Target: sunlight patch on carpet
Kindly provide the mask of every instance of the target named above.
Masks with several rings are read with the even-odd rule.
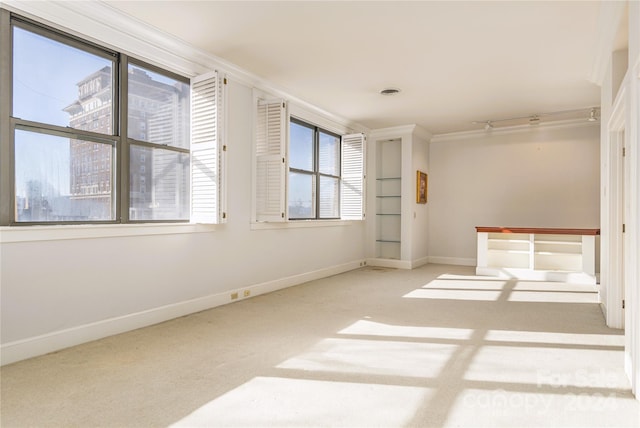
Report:
[[[377,322],[364,320],[360,320],[344,329],[339,331],[338,334],[361,335],[414,338],[437,339],[466,340],[470,339],[474,330],[470,329],[438,327],[420,326],[393,325]]]
[[[279,377],[255,377],[244,384],[205,404],[171,426],[175,427],[220,426],[245,427],[274,426],[405,426],[411,422],[417,410],[432,395],[432,391],[426,388],[402,386],[295,379]]]

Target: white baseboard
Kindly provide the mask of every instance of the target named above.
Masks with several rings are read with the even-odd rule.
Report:
[[[476,266],[476,259],[472,258],[462,258],[448,257],[430,256],[427,261],[432,264],[458,265],[461,266]]]
[[[438,264],[458,265],[469,266],[475,266],[476,262],[475,259],[467,259],[443,257],[425,257],[411,261],[405,260],[375,258],[371,258],[367,259],[367,265],[373,266],[394,268],[403,269],[414,269],[429,263]]]
[[[310,281],[327,277],[359,268],[365,263],[361,260],[343,264],[236,289],[135,313],[61,330],[46,334],[7,343],[0,346],[0,365],[4,365],[41,355],[84,343],[148,326],[237,301],[297,285]],[[237,298],[232,299],[233,294],[237,294]],[[247,290],[249,295],[245,297]]]
[[[412,261],[411,264],[412,269],[417,268],[421,266],[425,265],[429,263],[429,257],[422,257],[424,258],[417,259]]]
[[[366,260],[368,266],[382,267],[402,269],[412,269],[412,265],[411,261],[403,260],[390,259],[374,258],[370,258]]]
[[[603,316],[606,322],[607,316],[607,308],[605,304],[601,301],[600,304],[600,308],[602,312]]]

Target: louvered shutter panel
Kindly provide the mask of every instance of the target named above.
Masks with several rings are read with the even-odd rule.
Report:
[[[256,123],[256,129],[255,156],[256,160],[255,193],[256,221],[265,222],[280,222],[285,221],[285,197],[286,169],[285,158],[286,124],[286,103],[282,100],[270,100],[258,99]]]
[[[364,217],[364,156],[365,138],[363,134],[350,134],[342,136],[342,164],[341,187],[341,219],[350,220],[362,220]]]
[[[206,223],[210,224],[219,223],[227,217],[221,212],[221,174],[223,163],[221,135],[222,127],[221,113],[222,89],[217,72],[213,72],[191,79],[191,205],[192,209],[191,221],[197,223]]]

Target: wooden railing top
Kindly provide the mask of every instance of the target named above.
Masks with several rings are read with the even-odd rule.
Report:
[[[477,232],[500,233],[513,233],[536,234],[555,234],[578,235],[600,235],[600,229],[562,228],[535,228],[513,227],[487,227],[477,226],[476,228]]]

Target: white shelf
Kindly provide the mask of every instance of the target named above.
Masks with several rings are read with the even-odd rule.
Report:
[[[401,259],[401,237],[402,223],[401,219],[402,197],[401,164],[401,140],[396,140],[379,141],[377,145],[378,157],[377,155],[376,199],[376,257],[383,259]]]
[[[530,250],[500,249],[491,249],[492,248],[488,249],[488,254],[530,254]]]
[[[536,240],[535,239],[534,244],[547,244],[560,245],[577,246],[581,246],[581,242],[566,241],[562,241],[542,240]]]
[[[529,233],[512,233],[513,228],[507,229],[505,233],[485,230],[492,230],[496,228],[480,228],[486,231],[478,231],[478,261],[476,273],[480,275],[492,275],[512,277],[527,279],[568,280],[596,284],[595,267],[595,234],[592,229],[587,230],[588,234],[581,235],[577,229],[561,233],[550,233],[545,229],[539,233],[535,233],[535,229],[526,229]]]

